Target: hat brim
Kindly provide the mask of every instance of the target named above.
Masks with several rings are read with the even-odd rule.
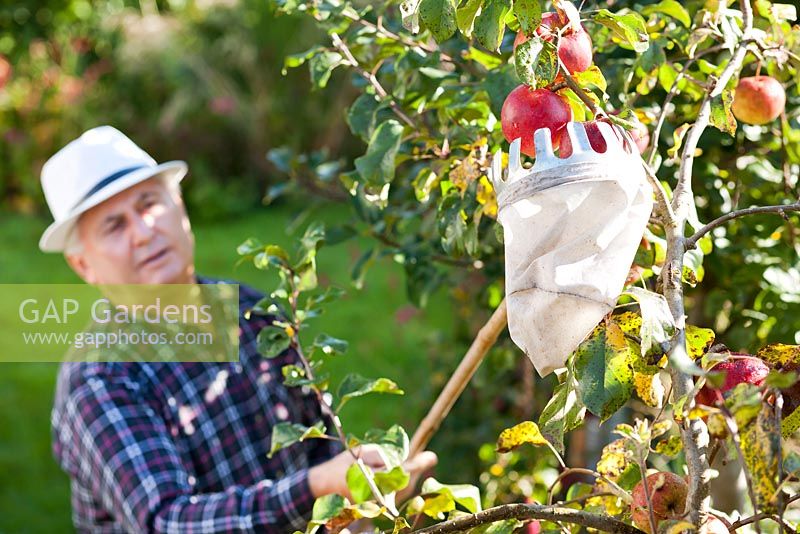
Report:
[[[170,161],[162,164],[137,170],[115,181],[77,205],[66,218],[51,224],[44,232],[39,242],[39,248],[45,252],[63,252],[70,234],[74,229],[76,222],[83,213],[115,195],[141,182],[159,175],[174,183],[180,182],[185,176],[188,170],[187,164],[183,161]]]

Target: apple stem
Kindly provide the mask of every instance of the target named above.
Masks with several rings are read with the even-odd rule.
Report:
[[[760,76],[760,74],[762,66],[762,61],[759,57],[759,59],[757,63],[755,76]]]

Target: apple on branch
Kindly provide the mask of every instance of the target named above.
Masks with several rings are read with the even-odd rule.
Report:
[[[783,86],[775,79],[769,76],[753,76],[741,78],[736,88],[732,105],[732,110],[735,117],[746,124],[759,125],[767,124],[777,118],[785,110],[786,96]]]
[[[695,402],[700,405],[712,406],[717,402],[723,401],[723,394],[741,383],[748,383],[758,386],[762,385],[770,371],[770,367],[759,358],[745,353],[731,353],[732,359],[718,363],[711,370],[715,372],[725,372],[725,380],[721,387],[716,388],[707,383],[703,387],[696,395]]]
[[[501,122],[502,130],[507,141],[511,142],[517,138],[521,138],[521,152],[529,156],[535,156],[534,137],[535,131],[541,128],[549,128],[554,149],[558,147],[561,132],[572,118],[572,112],[568,104],[562,97],[547,89],[535,89],[526,85],[520,85],[509,93],[501,109]]]
[[[590,36],[583,26],[568,20],[567,16],[554,12],[543,13],[541,24],[534,32],[544,40],[552,42],[558,39],[558,55],[566,68],[571,73],[583,72],[591,66],[593,60],[592,43]],[[514,49],[529,39],[524,32],[519,31],[514,42]]]
[[[645,489],[645,480],[640,481],[634,488],[632,493],[633,501],[631,505],[632,520],[638,528],[649,534],[654,534],[651,528],[649,508],[647,494],[649,492],[656,529],[661,521],[682,518],[688,494],[688,484],[682,477],[670,472],[657,472],[646,477],[647,491]]]

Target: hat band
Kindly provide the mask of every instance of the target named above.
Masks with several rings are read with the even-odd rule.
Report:
[[[104,178],[97,183],[81,198],[73,205],[73,210],[90,197],[117,180],[130,173],[146,167],[146,165],[139,165],[122,169]]]

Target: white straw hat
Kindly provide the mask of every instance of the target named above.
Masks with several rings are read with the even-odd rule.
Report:
[[[89,130],[63,148],[49,159],[42,168],[41,181],[47,203],[55,221],[44,231],[39,243],[40,250],[47,252],[62,252],[79,216],[91,208],[132,186],[157,175],[163,175],[168,181],[178,182],[186,175],[188,168],[184,161],[172,161],[159,164],[125,135],[111,126],[101,126]]]

